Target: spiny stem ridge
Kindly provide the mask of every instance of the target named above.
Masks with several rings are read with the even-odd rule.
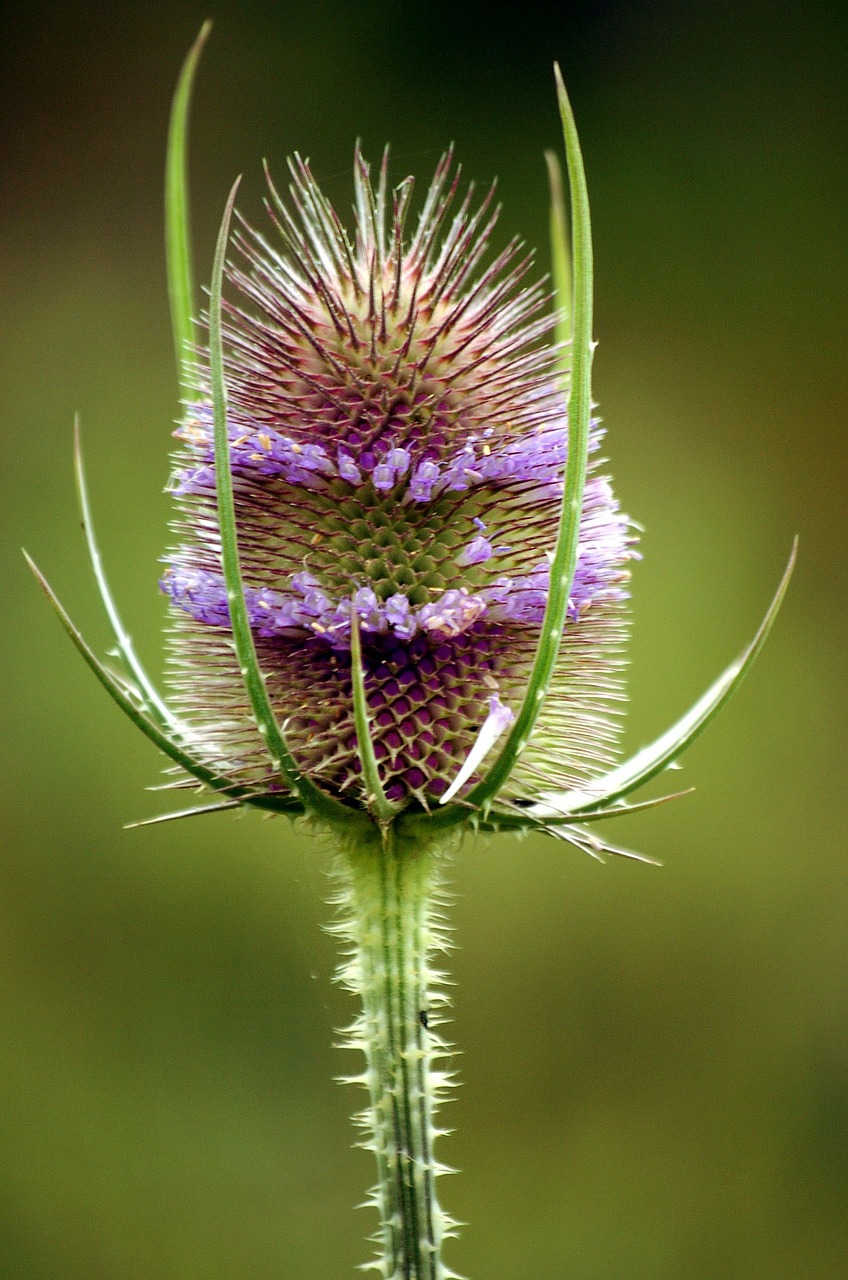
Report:
[[[375,1153],[379,1178],[366,1204],[377,1209],[381,1222],[374,1239],[379,1254],[370,1265],[388,1280],[448,1280],[456,1274],[445,1267],[441,1255],[443,1239],[455,1233],[455,1224],[437,1202],[435,1179],[447,1169],[434,1157],[433,1144],[443,1131],[436,1126],[435,1113],[454,1077],[441,1065],[450,1052],[438,1031],[438,1013],[447,1003],[442,976],[433,966],[433,954],[448,947],[439,910],[439,864],[444,851],[414,846],[391,827],[381,840],[345,852],[341,861],[339,894],[340,923],[332,928],[343,937],[348,952],[338,974],[340,981],[361,1000],[361,1011],[346,1032],[343,1046],[363,1052],[366,1066],[362,1074],[344,1079],[367,1086],[369,1103],[356,1118],[365,1135],[361,1145]]]

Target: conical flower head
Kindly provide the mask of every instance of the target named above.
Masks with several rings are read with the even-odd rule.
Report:
[[[270,701],[299,770],[322,790],[356,805],[365,799],[352,696],[352,629],[359,633],[369,724],[386,799],[425,808],[474,784],[484,767],[462,768],[477,743],[494,741],[521,704],[538,644],[562,498],[568,435],[562,352],[552,340],[555,320],[543,283],[525,284],[531,261],[514,242],[494,257],[488,246],[496,218],[490,196],[475,206],[471,190],[457,206],[458,179],[448,155],[437,169],[410,237],[406,230],[413,180],[389,191],[385,158],[375,187],[359,153],[355,159],[355,234],[351,238],[301,160],[292,161],[288,203],[271,186],[268,207],[277,237],[271,242],[244,223],[234,238],[240,260],[228,266],[224,324],[227,430],[246,609]],[[177,538],[161,582],[174,607],[170,674],[182,716],[207,757],[217,758],[229,777],[254,790],[281,786],[253,720],[232,642],[219,532],[211,407],[201,396],[186,408],[172,488],[178,501]],[[583,783],[606,765],[613,750],[631,532],[606,479],[591,468],[583,498],[578,557],[555,676],[535,731],[505,791],[506,798],[532,797],[541,786],[566,787]],[[589,440],[594,454],[601,434],[596,422]]]

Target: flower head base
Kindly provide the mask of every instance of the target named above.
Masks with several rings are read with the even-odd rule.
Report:
[[[439,164],[410,242],[403,241],[412,179],[388,195],[386,161],[375,192],[364,160],[356,154],[356,232],[351,240],[301,160],[292,162],[291,212],[272,186],[270,208],[284,241],[278,252],[246,226],[235,239],[245,263],[226,272],[240,299],[226,305],[224,330],[229,454],[246,610],[272,706],[300,771],[330,794],[362,804],[365,788],[354,719],[350,652],[352,617],[359,625],[367,709],[381,781],[388,801],[430,808],[449,791],[485,723],[508,727],[526,689],[548,598],[551,552],[562,502],[568,435],[555,323],[541,285],[522,287],[529,263],[513,243],[487,267],[485,257],[494,221],[488,198],[475,211],[469,192],[444,233],[457,188],[448,156]],[[242,782],[271,787],[265,745],[253,725],[232,643],[219,537],[212,409],[203,401],[188,407],[173,484],[180,505],[179,542],[161,582],[176,607],[171,669],[186,722]],[[530,796],[540,768],[555,786],[578,786],[607,764],[615,733],[606,709],[617,696],[630,533],[606,479],[593,474],[585,485],[578,553],[557,671],[529,748],[509,783],[512,796]],[[590,448],[596,451],[601,430],[593,424]]]

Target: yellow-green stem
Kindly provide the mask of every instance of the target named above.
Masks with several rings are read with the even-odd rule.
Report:
[[[436,1065],[448,1052],[436,1029],[439,1009],[446,1003],[438,974],[432,967],[433,951],[446,945],[434,904],[443,849],[411,843],[392,825],[372,841],[347,850],[342,859],[341,921],[339,929],[349,945],[347,960],[340,971],[341,981],[361,999],[362,1009],[346,1036],[345,1046],[365,1053],[365,1072],[350,1078],[368,1087],[369,1104],[357,1118],[366,1135],[362,1145],[375,1152],[378,1180],[369,1202],[379,1211],[380,1227],[374,1238],[379,1253],[374,1265],[388,1280],[448,1280],[452,1274],[441,1260],[442,1243],[454,1225],[438,1204],[434,1180],[444,1170],[433,1154],[433,1144],[440,1134],[433,1117],[451,1076]]]

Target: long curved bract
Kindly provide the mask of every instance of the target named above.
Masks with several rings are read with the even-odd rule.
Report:
[[[566,225],[561,183],[556,182],[556,166],[551,166],[553,288],[559,313],[556,335],[560,346],[560,373],[564,389],[568,389],[568,435],[563,497],[557,539],[550,570],[548,598],[534,661],[520,708],[498,756],[482,780],[464,798],[462,804],[447,806],[437,820],[441,828],[466,821],[469,807],[485,812],[509,777],[528,742],[542,708],[557,661],[578,554],[580,525],[587,468],[591,399],[593,288],[593,265],[590,211],[582,155],[572,110],[557,63],[554,68],[567,165],[572,218],[570,270],[568,248],[562,243]],[[571,339],[570,377],[567,353],[562,346]]]
[[[303,806],[291,797],[255,792],[220,775],[194,756],[172,737],[167,734],[140,709],[141,695],[132,685],[122,680],[103,664],[83,638],[42,573],[30,556],[24,551],[25,559],[58,616],[65,630],[79,652],[100,682],[127,717],[171,760],[212,790],[224,793],[230,798],[268,810],[296,815],[303,812]]]
[[[209,335],[210,377],[212,397],[215,473],[222,563],[235,651],[245,689],[260,733],[268,749],[274,767],[310,813],[329,822],[349,823],[354,814],[348,806],[321,791],[299,770],[277,721],[258,662],[247,610],[240,564],[226,416],[226,390],[224,376],[222,332],[222,285],[224,264],[234,203],[240,182],[238,178],[230,191],[217,239],[210,290]]]
[[[175,351],[181,394],[188,399],[194,388],[192,352],[195,340],[194,286],[189,218],[187,155],[188,120],[195,72],[212,25],[207,19],[184,62],[175,92],[169,124],[165,184],[165,238],[168,290]]]
[[[738,689],[763,647],[785,597],[795,564],[798,541],[796,537],[785,571],[773,599],[751,643],[680,719],[658,738],[621,765],[582,789],[544,795],[540,803],[528,807],[528,816],[548,823],[594,815],[601,811],[614,815],[618,811],[613,806],[675,763],[677,759],[699,735]]]
[[[130,636],[124,627],[105,575],[92,521],[87,484],[83,462],[79,418],[74,421],[74,465],[82,527],[96,585],[114,636],[118,652],[135,680],[145,707],[159,724],[173,730],[177,728],[177,721],[155,688],[135,652]]]

